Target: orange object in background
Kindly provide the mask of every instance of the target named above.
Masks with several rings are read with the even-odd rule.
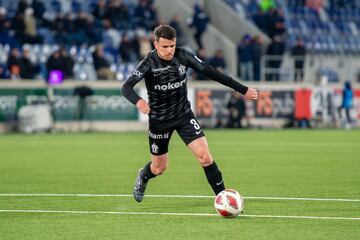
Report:
[[[213,111],[213,104],[210,98],[211,95],[211,91],[208,90],[204,91],[205,90],[201,90],[196,93],[196,115],[198,116],[209,117],[212,115]]]
[[[312,114],[311,113],[311,100],[312,90],[310,89],[300,89],[295,91],[295,119],[310,119]]]

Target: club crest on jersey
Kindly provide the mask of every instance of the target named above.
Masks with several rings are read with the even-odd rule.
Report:
[[[151,149],[152,153],[158,153],[159,148],[154,142],[151,146]]]
[[[131,74],[139,77],[143,76],[142,75],[142,73],[138,70],[137,69]]]
[[[186,74],[186,67],[184,65],[180,65],[178,69],[179,74],[182,75]]]

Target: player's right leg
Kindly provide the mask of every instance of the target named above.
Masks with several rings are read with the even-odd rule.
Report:
[[[137,175],[133,190],[133,194],[135,199],[137,202],[141,202],[143,200],[148,181],[152,178],[162,174],[166,169],[168,165],[168,153],[161,155],[151,155],[151,161],[147,163],[144,167],[145,168],[140,169]]]

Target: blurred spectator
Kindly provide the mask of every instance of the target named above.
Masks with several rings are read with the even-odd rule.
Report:
[[[268,45],[267,54],[270,58],[267,62],[267,66],[269,69],[270,73],[268,74],[266,79],[269,81],[278,81],[280,80],[279,75],[280,68],[282,61],[282,57],[285,51],[285,44],[281,36],[275,36],[273,40],[269,46]]]
[[[46,10],[45,6],[42,0],[33,0],[32,3],[31,7],[34,9],[34,16],[37,20],[41,22],[43,20],[43,16]]]
[[[27,0],[21,0],[18,2],[18,6],[17,10],[16,15],[22,15],[24,14],[26,9],[30,7],[29,6]]]
[[[170,26],[174,28],[177,34],[177,46],[183,46],[187,44],[187,36],[185,35],[181,25],[180,16],[179,14],[175,14],[172,18],[169,24]]]
[[[36,44],[41,44],[42,42],[42,38],[37,32],[37,26],[35,17],[33,15],[34,12],[32,8],[28,8],[25,10],[24,17],[24,30],[23,43]]]
[[[19,43],[22,43],[23,41],[24,36],[25,32],[24,33],[25,28],[24,19],[24,15],[22,14],[16,14],[11,20],[11,29],[14,30],[16,39],[17,39]]]
[[[86,25],[84,30],[88,39],[89,39],[89,44],[96,44],[100,42],[101,42],[102,38],[101,31],[102,33],[102,26],[100,22],[95,21],[93,16],[91,15],[87,15],[86,20]]]
[[[258,28],[263,32],[268,35],[269,33],[269,20],[267,15],[266,15],[264,11],[263,11],[259,8],[258,12],[252,16],[252,19]]]
[[[351,124],[352,122],[351,118],[350,111],[353,106],[353,93],[351,83],[350,81],[346,81],[344,85],[344,88],[342,94],[342,105],[339,107],[338,112],[339,110],[340,120],[342,117],[342,109],[344,109],[346,115],[345,128],[351,128]]]
[[[7,66],[10,73],[10,79],[15,80],[21,79],[20,73],[21,71],[21,62],[19,49],[15,48],[12,48],[10,51],[7,61]]]
[[[93,62],[95,70],[96,70],[97,76],[100,79],[110,80],[114,80],[115,78],[115,73],[111,71],[110,67],[110,63],[106,60],[104,53],[104,50],[102,45],[98,44],[97,46],[96,44],[95,50],[93,54]]]
[[[98,0],[98,3],[97,3],[93,12],[93,14],[97,20],[101,20],[100,21],[105,19],[106,17],[107,11],[106,0]]]
[[[51,30],[54,30],[55,34],[54,35],[54,39],[56,43],[63,45],[67,45],[69,44],[68,39],[68,34],[65,29],[65,25],[66,25],[65,21],[65,17],[63,13],[58,13],[53,21],[51,26]]]
[[[210,57],[208,64],[216,68],[218,70],[222,72],[225,72],[226,70],[226,63],[224,57],[223,51],[219,49],[217,50],[216,50],[215,54],[211,59]]]
[[[306,49],[305,49],[303,40],[299,38],[296,43],[294,47],[291,50],[291,54],[294,58],[294,66],[295,72],[294,79],[296,82],[303,81],[304,77],[304,65],[306,53]]]
[[[110,0],[107,5],[107,10],[105,16],[105,18],[109,20],[115,28],[120,29],[125,29],[127,28],[128,16],[128,9],[126,5],[120,0]]]
[[[145,0],[139,0],[138,4],[135,9],[134,14],[134,22],[137,27],[140,27],[150,31],[151,30],[156,26],[158,22],[156,9],[154,7],[152,2]]]
[[[72,34],[75,32],[75,23],[74,25],[75,14],[71,12],[65,14],[63,26],[67,34],[71,35],[71,37],[68,37],[71,39],[70,41],[72,42]]]
[[[8,78],[7,74],[5,73],[7,73],[6,66],[5,66],[2,64],[0,64],[0,80]]]
[[[146,35],[144,34],[140,34],[139,44],[140,46],[139,52],[140,56],[141,59],[145,57],[153,48],[150,41]]]
[[[253,38],[252,45],[251,45],[253,49],[253,62],[254,76],[254,80],[256,81],[260,81],[261,75],[261,61],[262,55],[263,49],[262,51],[264,41],[262,36],[260,35],[258,35]]]
[[[73,23],[74,25],[73,37],[74,39],[73,43],[78,46],[80,46],[85,43],[89,42],[89,38],[87,36],[85,31],[87,28],[87,15],[85,12],[81,11],[80,10],[77,14],[76,18],[75,18]]]
[[[73,69],[75,64],[74,60],[69,54],[66,48],[65,47],[61,47],[60,50],[60,57],[64,65],[64,78],[66,78],[68,79],[73,77],[74,75]]]
[[[245,35],[242,40],[238,45],[237,50],[238,64],[238,68],[242,80],[254,80],[254,77],[253,72],[254,74],[253,63],[254,49],[251,45],[251,38],[249,35]]]
[[[102,36],[102,41],[104,45],[105,49],[109,49],[117,51],[120,41],[121,40],[119,31],[113,28],[112,23],[108,20],[107,19],[103,21],[104,26],[104,30]]]
[[[8,44],[12,48],[16,47],[18,44],[16,40],[13,36],[10,35],[11,22],[10,19],[7,18],[7,12],[5,8],[1,7],[0,8],[0,44]]]
[[[94,92],[90,87],[83,85],[81,85],[74,88],[74,90],[73,95],[78,97],[78,101],[76,115],[76,119],[79,121],[81,121],[85,119],[85,114],[87,113],[89,105],[88,101],[88,97],[91,97],[94,93]]]
[[[1,33],[6,32],[8,32],[10,28],[10,22],[6,15],[7,15],[7,11],[4,7],[0,7],[0,31]]]
[[[65,70],[64,63],[62,62],[60,50],[57,50],[53,52],[48,59],[46,64],[48,75],[48,80],[51,73],[51,71],[53,71],[57,70],[61,71],[62,75],[64,75],[64,68]]]
[[[202,40],[201,39],[203,34],[206,29],[209,22],[209,18],[203,11],[200,6],[201,5],[195,4],[194,7],[194,13],[190,27],[194,27],[195,28],[195,32],[194,37],[198,46],[198,48],[203,48]]]
[[[273,8],[269,8],[266,12],[260,8],[257,13],[253,15],[252,19],[259,29],[271,38],[272,38],[277,35],[282,35],[286,33],[285,18],[283,11],[280,9]]]
[[[122,62],[126,63],[135,62],[138,58],[136,51],[136,48],[139,48],[139,46],[133,43],[135,42],[131,41],[130,42],[129,36],[126,34],[125,33],[122,37],[122,39],[119,48],[119,53],[121,57]]]
[[[73,73],[74,61],[68,54],[66,49],[64,48],[60,48],[60,49],[55,51],[49,58],[46,65],[47,67],[48,73],[49,75],[51,71],[55,70],[59,70],[65,78],[69,78],[73,77]]]
[[[246,108],[245,101],[243,97],[240,93],[236,92],[233,92],[227,106],[227,108],[229,111],[227,126],[229,128],[243,128],[242,121],[243,118],[246,117]]]
[[[272,37],[278,35],[280,36],[283,36],[286,32],[285,20],[283,11],[280,9],[275,9],[271,11],[273,12],[273,14],[271,24],[272,24],[270,29],[269,36],[270,38],[274,38]]]
[[[30,54],[29,48],[25,47],[24,46],[23,53],[21,59],[20,58],[21,64],[20,75],[22,79],[34,79],[35,77],[35,75],[38,69],[37,68],[31,60],[30,57],[31,57]]]

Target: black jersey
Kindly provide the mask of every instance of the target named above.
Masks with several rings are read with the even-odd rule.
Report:
[[[139,64],[135,70],[123,86],[123,95],[135,105],[140,98],[134,90],[134,87],[140,80],[145,79],[145,83],[148,95],[150,111],[149,116],[150,120],[165,121],[179,118],[191,111],[189,102],[187,96],[187,71],[189,67],[211,78],[244,94],[246,93],[247,87],[242,85],[236,81],[213,68],[208,65],[196,56],[183,48],[176,48],[174,56],[171,61],[167,61],[160,59],[155,50],[151,51]]]

